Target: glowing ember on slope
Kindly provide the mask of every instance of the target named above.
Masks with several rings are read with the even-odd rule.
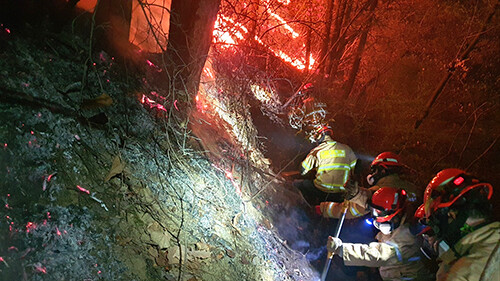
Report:
[[[90,191],[78,185],[76,186],[79,191],[86,193],[90,195]]]
[[[47,178],[47,182],[50,182],[52,178],[56,173],[54,173],[50,174]]]
[[[167,112],[167,109],[162,105],[158,103],[154,100],[149,98],[145,95],[143,94],[140,101],[141,103],[149,106],[149,108],[155,108],[162,111]]]
[[[208,108],[208,103],[200,96],[200,92],[195,98],[196,103],[196,107],[198,111],[202,113],[206,113],[206,112]]]
[[[219,167],[214,164],[212,164],[213,167],[220,171],[224,172],[225,175],[227,179],[229,179],[235,189],[236,193],[240,196],[242,196],[241,188],[240,187],[235,181],[235,179],[232,172],[228,170],[224,169],[223,169]]]
[[[36,229],[37,225],[36,224],[32,222],[28,222],[26,225],[26,232],[28,233],[31,231],[29,230],[33,230]]]
[[[35,264],[34,263],[35,271],[40,273],[47,274],[47,270],[46,267],[43,266],[39,263]]]

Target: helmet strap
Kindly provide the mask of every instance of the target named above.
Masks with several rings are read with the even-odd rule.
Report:
[[[385,168],[379,165],[372,167],[372,172],[368,175],[371,176],[369,180],[367,176],[367,180],[371,186],[373,186],[377,184],[378,180],[388,175]]]

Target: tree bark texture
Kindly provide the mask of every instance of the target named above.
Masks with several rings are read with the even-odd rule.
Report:
[[[169,41],[166,53],[170,67],[170,88],[183,91],[191,95],[196,95],[201,73],[211,44],[213,28],[220,5],[221,0],[173,0],[171,6],[171,15],[169,35]]]

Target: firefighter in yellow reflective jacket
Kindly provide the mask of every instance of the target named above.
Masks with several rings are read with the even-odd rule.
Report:
[[[329,237],[327,245],[328,251],[333,252],[342,258],[346,266],[356,266],[379,267],[380,276],[385,280],[432,280],[434,274],[428,270],[424,264],[420,254],[420,249],[416,236],[418,229],[408,221],[408,217],[413,217],[407,215],[406,202],[406,192],[402,189],[398,189],[390,187],[382,187],[374,193],[370,203],[372,214],[374,218],[373,223],[376,228],[381,231],[375,237],[380,242],[373,242],[368,244],[352,243],[343,243],[341,239],[337,238]]]
[[[439,267],[435,280],[444,281],[454,280],[483,281],[500,281],[500,222],[492,220],[492,205],[490,200],[493,193],[493,186],[459,169],[445,169],[438,173],[428,185],[424,193],[424,202],[414,215],[429,225],[432,231],[428,238],[434,238],[430,244],[432,247],[425,249],[429,256],[437,256]]]
[[[405,166],[398,155],[392,152],[382,152],[371,162],[370,173],[367,177],[367,182],[372,186],[368,188],[359,187],[357,182],[350,182],[346,196],[347,201],[341,203],[329,202],[322,202],[320,205],[320,210],[323,216],[329,218],[340,218],[344,204],[348,204],[348,211],[346,215],[346,219],[351,219],[360,217],[367,214],[369,210],[368,202],[374,192],[381,188],[382,186],[386,187],[403,188],[407,193],[407,201],[409,212],[414,212],[421,202],[421,196],[422,192],[413,184],[400,178],[400,174],[402,173]]]
[[[345,190],[344,185],[353,172],[357,161],[355,154],[349,146],[338,142],[332,139],[333,131],[329,126],[321,126],[315,130],[313,137],[318,146],[312,149],[303,161],[301,174],[306,176],[311,170],[316,170],[314,180],[298,180],[293,183],[302,193],[307,201],[312,205],[316,205],[328,198],[333,201],[339,202],[343,201]]]

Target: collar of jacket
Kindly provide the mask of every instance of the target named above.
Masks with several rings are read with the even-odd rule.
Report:
[[[335,142],[331,137],[332,136],[326,135],[325,134],[323,141],[320,143],[324,143]]]
[[[491,244],[493,249],[495,244],[499,242],[500,238],[500,222],[493,222],[478,229],[468,234],[460,239],[453,247],[456,252],[459,256],[463,256],[470,252],[473,247],[481,245],[483,246],[486,245]],[[451,248],[442,254],[439,258],[442,262],[449,263],[458,258],[454,252]]]

